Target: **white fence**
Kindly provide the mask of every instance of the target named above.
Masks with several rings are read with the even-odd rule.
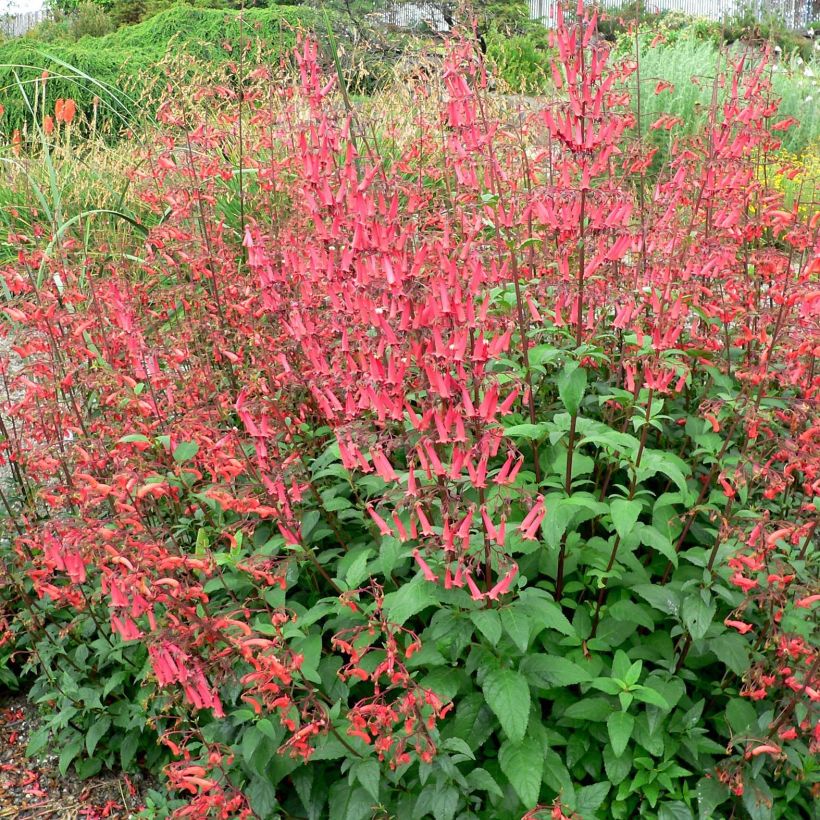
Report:
[[[747,9],[761,22],[771,16],[779,18],[789,29],[803,32],[812,21],[812,0],[645,0],[642,4],[643,10],[648,13],[655,13],[663,11],[676,11],[695,17],[701,17],[720,21]],[[542,20],[547,26],[555,23],[558,0],[529,0],[531,19]],[[595,5],[607,9],[615,10],[624,6],[624,0],[596,0]]]
[[[42,8],[41,10],[23,13],[7,14],[0,14],[0,34],[6,37],[15,37],[23,35],[32,28],[49,17],[49,13]]]
[[[748,8],[757,19],[762,21],[771,16],[779,18],[789,29],[803,32],[813,20],[812,11],[813,0],[644,0],[643,7],[646,12],[677,11],[693,16],[722,20]],[[410,2],[386,3],[384,8],[372,17],[381,24],[407,29],[421,29],[441,33],[448,31],[459,4],[456,0],[415,0]],[[533,20],[540,20],[549,26],[555,23],[559,0],[529,0],[530,16]],[[605,9],[617,10],[625,5],[625,0],[597,0],[596,5]]]
[[[372,15],[374,19],[384,25],[403,29],[422,30],[431,31],[437,33],[444,33],[450,30],[450,8],[453,4],[438,2],[408,2],[398,3]]]

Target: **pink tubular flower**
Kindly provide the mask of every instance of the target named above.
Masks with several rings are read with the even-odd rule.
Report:
[[[534,505],[519,526],[523,540],[535,540],[535,536],[546,513],[543,496],[539,495]]]
[[[731,627],[737,630],[741,635],[745,634],[753,629],[753,626],[747,623],[740,621],[727,619],[723,621],[726,626]]]
[[[414,558],[421,570],[426,581],[438,582],[439,576],[434,573],[426,562],[421,556],[418,549],[414,549],[412,554]]]

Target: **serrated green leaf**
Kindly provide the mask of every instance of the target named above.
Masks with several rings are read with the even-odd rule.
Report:
[[[83,744],[83,740],[81,736],[77,735],[70,740],[62,749],[59,757],[58,766],[60,774],[64,776],[72,762],[81,751]]]
[[[680,598],[679,593],[668,585],[664,586],[648,584],[639,584],[632,587],[632,590],[655,608],[669,615],[677,615],[680,609]]]
[[[34,756],[44,748],[50,739],[50,731],[48,727],[41,727],[31,734],[25,752],[26,756]]]
[[[403,625],[409,618],[423,610],[427,607],[436,604],[438,600],[434,588],[429,582],[425,581],[421,575],[417,575],[413,580],[402,585],[397,591],[389,593],[384,597],[384,611],[390,621],[397,625]]]
[[[173,455],[173,459],[179,464],[189,461],[195,457],[199,450],[199,444],[195,442],[181,442],[174,448]]]
[[[714,601],[704,602],[699,590],[691,593],[684,599],[681,611],[681,617],[689,633],[694,640],[699,640],[705,636],[714,618],[716,611],[716,605]]]
[[[672,707],[658,691],[646,686],[637,686],[632,689],[632,693],[637,700],[653,705],[665,711],[669,711]]]
[[[638,527],[638,532],[641,543],[650,547],[669,560],[675,568],[678,566],[678,555],[670,538],[662,533],[653,526],[641,524]]]
[[[567,412],[572,415],[577,415],[587,384],[587,372],[575,362],[569,362],[556,380],[560,399]]]
[[[618,535],[622,541],[630,535],[636,524],[642,509],[642,505],[640,501],[636,500],[629,500],[621,498],[616,498],[611,502],[610,509],[613,524]]]
[[[714,777],[708,778],[704,777],[699,780],[697,786],[698,808],[699,820],[712,820],[715,816],[715,809],[727,800],[730,796],[728,787],[720,782]]]
[[[374,758],[369,758],[357,762],[352,768],[355,778],[366,790],[376,803],[379,801],[379,786],[381,778],[381,773],[378,761]]]
[[[345,781],[336,784],[331,788],[329,798],[329,816],[337,820],[365,820],[371,817],[372,798],[363,787],[351,788]],[[272,814],[265,814],[261,817],[270,817]]]
[[[632,770],[632,754],[631,750],[627,749],[619,756],[614,753],[611,744],[607,744],[604,748],[603,755],[604,765],[607,776],[611,783],[616,786],[620,784],[629,775]]]
[[[495,647],[502,636],[502,626],[500,617],[497,610],[485,609],[470,612],[470,616],[471,620],[484,637]]]
[[[743,675],[749,667],[749,646],[745,638],[739,634],[728,632],[715,638],[711,639],[708,643],[710,649],[724,665],[737,675]]]
[[[128,771],[136,755],[141,733],[136,730],[131,730],[125,737],[120,745],[120,758],[122,769]]]
[[[631,737],[635,724],[635,720],[633,716],[623,711],[618,711],[612,713],[607,720],[607,727],[613,752],[616,757],[620,757],[624,752]]]
[[[108,731],[111,725],[111,719],[108,715],[103,715],[91,725],[86,735],[85,740],[86,751],[89,756],[93,756],[94,752],[99,741]]]
[[[654,632],[655,623],[652,617],[650,608],[645,604],[641,605],[629,600],[622,600],[609,605],[606,611],[607,617],[611,617],[617,621],[633,622]]]
[[[742,798],[743,805],[747,812],[750,820],[769,820],[774,817],[774,798],[768,785],[762,776],[750,777],[747,770],[744,780],[744,788]]]
[[[538,441],[546,435],[548,428],[545,423],[538,424],[524,423],[504,428],[504,435],[512,439],[524,438]]]
[[[472,749],[479,749],[494,732],[494,722],[492,710],[487,706],[482,695],[478,691],[461,698],[458,703],[454,719],[448,728],[450,734],[464,739]]]
[[[503,796],[503,792],[498,784],[492,776],[484,768],[478,768],[470,771],[466,777],[468,783],[473,790],[480,790],[499,797]]]
[[[455,815],[459,802],[459,791],[454,785],[440,782],[431,801],[431,810],[434,817],[443,820],[451,820]]]
[[[553,655],[539,654],[535,655],[529,655],[522,660],[519,669],[531,684],[544,688],[561,687],[569,686],[590,681],[592,677],[590,673],[580,665],[564,657]]]
[[[540,594],[540,590],[530,588],[524,590],[519,599],[524,607],[528,610],[536,627],[552,629],[568,636],[576,637],[576,630],[563,614],[558,604]]]
[[[499,765],[521,801],[527,809],[531,809],[538,803],[543,772],[544,756],[544,747],[535,739],[526,736],[518,744],[508,740],[504,742],[499,750]]]
[[[387,577],[391,576],[393,570],[396,566],[399,560],[403,550],[403,546],[399,539],[389,536],[384,536],[381,541],[380,548],[380,553],[381,571]]]
[[[691,472],[689,465],[676,455],[660,450],[654,450],[646,448],[643,453],[640,466],[637,471],[637,477],[638,483],[642,483],[648,478],[660,472],[672,481],[680,491],[682,496],[685,500],[689,498],[689,492],[685,476]]]
[[[610,702],[603,698],[597,697],[586,697],[571,704],[563,713],[564,717],[574,719],[578,719],[596,722],[604,721],[612,712],[612,706]]]
[[[692,812],[686,804],[681,801],[674,801],[661,804],[658,808],[658,820],[693,820],[694,816]]]
[[[475,755],[469,745],[461,738],[457,737],[453,737],[446,740],[441,744],[440,748],[444,750],[463,755],[472,760],[475,760]]]
[[[521,652],[526,652],[529,643],[530,629],[530,619],[527,613],[520,608],[513,606],[500,610],[500,619],[505,631],[513,641],[514,643]]]
[[[514,743],[520,742],[525,735],[529,719],[530,703],[530,691],[527,681],[520,673],[507,669],[491,670],[485,677],[482,686],[486,701],[498,719],[509,739]]]
[[[367,566],[370,555],[370,551],[366,549],[353,560],[346,573],[345,579],[348,589],[355,589],[368,577]]]
[[[278,805],[275,787],[265,777],[253,776],[250,783],[244,790],[247,795],[249,801],[252,809],[258,817],[271,817],[275,815],[275,811]]]
[[[589,818],[598,817],[597,813],[602,804],[603,804],[610,789],[610,784],[606,782],[599,783],[584,787],[578,790],[574,810],[583,818]]]
[[[737,734],[741,735],[745,734],[757,724],[757,713],[755,709],[749,701],[739,698],[733,698],[726,706],[726,718],[730,726]]]

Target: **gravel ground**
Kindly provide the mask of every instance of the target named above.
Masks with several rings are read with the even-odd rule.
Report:
[[[39,724],[37,712],[21,695],[0,701],[0,818],[19,820],[99,820],[106,818],[113,820],[127,820],[134,817],[142,805],[141,794],[149,786],[141,776],[110,773],[79,781],[72,769],[65,775],[59,774],[56,755],[47,755],[39,759],[26,759],[25,750],[29,735]]]

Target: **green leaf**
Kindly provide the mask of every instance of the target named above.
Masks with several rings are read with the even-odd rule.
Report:
[[[530,629],[530,619],[528,615],[519,608],[513,606],[500,610],[500,618],[504,629],[521,652],[526,652],[529,643]]]
[[[756,726],[757,722],[757,713],[755,709],[749,701],[739,698],[734,698],[727,704],[725,712],[727,721],[736,734],[743,735]]]
[[[630,773],[632,769],[632,752],[628,749],[620,756],[615,755],[610,743],[604,747],[603,755],[604,765],[607,776],[611,783],[616,786],[620,784]]]
[[[635,724],[635,720],[633,716],[625,712],[619,711],[611,714],[607,720],[607,727],[613,752],[616,757],[620,757],[624,752],[631,737]]]
[[[578,790],[576,800],[575,811],[583,818],[591,818],[596,817],[599,809],[604,802],[610,789],[610,784],[606,782],[599,783],[584,787]]]
[[[545,543],[553,550],[558,550],[563,536],[570,522],[578,511],[577,506],[573,506],[569,500],[558,493],[549,493],[544,500],[548,513],[542,521],[541,530]]]
[[[514,743],[518,743],[524,738],[529,720],[530,700],[530,691],[526,680],[520,673],[507,669],[489,671],[484,679],[482,687],[487,703],[493,711],[510,740]]]
[[[658,820],[693,820],[693,813],[686,804],[681,801],[662,803],[659,808]]]
[[[384,536],[381,541],[380,552],[381,570],[385,576],[389,577],[402,556],[403,546],[399,539],[391,536]]]
[[[622,541],[626,539],[634,528],[642,509],[642,505],[640,501],[617,498],[611,502],[610,508],[613,524],[618,535]]]
[[[492,776],[484,768],[478,768],[470,771],[466,777],[468,783],[473,790],[480,790],[499,797],[503,797],[503,792],[498,784]]]
[[[679,594],[668,585],[664,586],[648,584],[633,585],[632,590],[655,608],[669,615],[677,615],[680,609],[680,599]]]
[[[358,762],[351,768],[355,775],[356,780],[364,787],[375,802],[379,802],[379,787],[381,776],[379,764],[375,758],[369,758]]]
[[[716,604],[711,600],[707,604],[699,591],[695,591],[684,599],[681,612],[682,619],[689,633],[694,640],[699,640],[705,636],[716,612]]]
[[[548,429],[546,423],[537,424],[525,423],[510,426],[504,428],[504,435],[512,439],[522,438],[531,439],[537,441],[544,437]]]
[[[743,805],[748,813],[750,820],[769,820],[774,817],[773,807],[774,803],[774,798],[765,780],[759,776],[754,778],[750,777],[747,769],[744,779],[744,789],[742,799]]]
[[[567,411],[571,415],[577,415],[587,384],[587,377],[586,370],[578,366],[577,362],[570,362],[565,367],[563,372],[556,378],[560,400]]]
[[[710,778],[702,777],[697,785],[698,809],[699,820],[712,820],[715,816],[715,809],[729,798],[729,790],[727,786],[717,781],[714,777]]]
[[[598,722],[606,720],[608,716],[612,714],[612,704],[607,700],[600,697],[586,697],[573,703],[564,711],[563,716],[567,718]]]
[[[525,737],[518,744],[508,740],[504,742],[499,750],[499,765],[518,796],[527,809],[531,809],[538,803],[543,772],[544,756],[544,746],[532,737]]]
[[[368,577],[367,564],[370,557],[370,549],[365,549],[353,561],[347,571],[345,579],[348,589],[355,589]]]
[[[181,464],[191,460],[195,457],[199,450],[199,444],[195,442],[180,442],[175,448],[173,452],[173,458],[177,463]]]
[[[685,475],[691,472],[686,462],[674,454],[659,450],[653,450],[646,448],[643,453],[640,466],[637,471],[637,483],[642,483],[648,478],[659,472],[671,480],[676,485],[684,499],[690,498]]]
[[[32,733],[28,742],[25,753],[27,757],[34,756],[44,748],[50,739],[50,731],[48,727],[44,726]]]
[[[83,740],[81,736],[77,735],[68,743],[63,748],[59,757],[58,768],[61,775],[65,775],[71,763],[81,751],[83,744]]]
[[[457,810],[460,796],[457,788],[453,784],[440,783],[431,801],[431,808],[433,816],[437,819],[446,820],[452,820]]]
[[[469,759],[475,760],[475,754],[466,741],[458,737],[453,737],[446,740],[441,744],[440,748],[444,750],[463,755]]]
[[[641,542],[655,550],[670,561],[674,567],[678,567],[678,555],[669,537],[668,537],[652,526],[641,524],[638,528],[639,537]]]
[[[305,766],[301,766],[291,774],[291,782],[304,808],[310,813],[310,807],[313,803],[311,796],[315,779],[315,769]]]
[[[632,622],[649,630],[654,632],[655,623],[652,617],[650,608],[644,604],[638,604],[628,600],[622,600],[609,605],[606,611],[606,615],[620,622]]]
[[[351,789],[347,782],[342,781],[337,783],[331,788],[329,798],[329,816],[336,820],[364,820],[371,817],[371,807],[373,803],[372,799],[365,789],[361,787]],[[260,817],[272,817],[270,813],[260,815]]]
[[[576,637],[576,630],[563,614],[558,604],[546,597],[542,591],[535,588],[528,588],[522,592],[519,599],[528,611],[536,626],[543,628],[552,629],[571,637]]]
[[[737,675],[743,675],[749,666],[749,646],[746,640],[739,634],[727,632],[721,636],[711,639],[708,643],[710,649],[724,665]]]
[[[249,785],[244,789],[254,813],[259,817],[273,817],[278,804],[275,787],[265,777],[253,776]]]
[[[146,436],[142,434],[131,434],[120,437],[117,443],[150,443],[151,440]]]
[[[653,705],[665,711],[669,711],[672,707],[661,694],[652,688],[645,686],[637,686],[632,689],[632,693],[637,700]]]
[[[449,733],[464,739],[472,749],[479,749],[494,732],[495,725],[492,712],[488,707],[480,693],[474,692],[460,699],[456,709],[455,717],[449,727]]]
[[[495,647],[502,636],[502,626],[500,617],[497,610],[485,609],[470,612],[470,616],[471,620],[484,637]]]
[[[559,355],[560,350],[554,346],[549,344],[539,344],[529,349],[529,361],[531,366],[539,366],[550,362]],[[529,240],[525,240],[525,243],[522,243],[522,246]]]
[[[103,759],[96,757],[75,760],[75,770],[78,776],[82,781],[99,773],[102,769]]]
[[[544,688],[561,687],[569,686],[590,681],[592,677],[590,673],[580,665],[570,660],[560,656],[540,654],[535,655],[531,654],[524,658],[521,663],[519,669],[531,684]]]
[[[389,593],[384,597],[384,611],[389,621],[399,626],[405,623],[409,618],[430,606],[438,602],[435,590],[431,584],[424,580],[421,575],[417,575],[413,580],[402,585],[397,591]]]
[[[111,725],[111,718],[104,714],[92,724],[87,733],[85,739],[85,744],[88,755],[93,756],[96,747],[99,741],[107,732]]]
[[[141,733],[137,730],[131,730],[125,737],[120,745],[120,757],[122,769],[128,771],[136,755]]]

